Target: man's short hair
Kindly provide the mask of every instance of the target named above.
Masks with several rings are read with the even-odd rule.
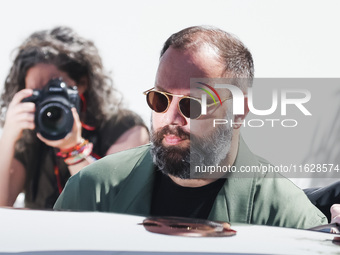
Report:
[[[186,28],[170,36],[165,43],[161,51],[161,58],[170,46],[175,49],[197,49],[205,45],[211,47],[216,53],[225,66],[223,75],[227,75],[232,78],[237,78],[236,85],[245,91],[248,88],[243,86],[251,86],[254,75],[254,66],[252,56],[250,52],[238,38],[218,28],[209,26],[194,26],[192,27]],[[240,78],[246,78],[247,82],[240,82]]]

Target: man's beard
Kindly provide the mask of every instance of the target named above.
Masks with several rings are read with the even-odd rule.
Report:
[[[190,168],[194,170],[196,166],[215,166],[220,164],[226,157],[231,146],[233,128],[226,124],[227,125],[218,125],[211,134],[202,137],[198,137],[183,130],[178,126],[174,127],[170,126],[164,126],[160,131],[151,130],[151,156],[152,154],[154,164],[166,175],[170,175],[184,179],[189,179],[194,176],[190,176]],[[172,146],[164,146],[162,143],[165,135],[174,135],[183,139],[190,139],[190,146],[186,147]],[[229,124],[231,118],[227,118]]]

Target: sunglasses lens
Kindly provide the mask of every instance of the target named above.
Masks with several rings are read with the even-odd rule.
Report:
[[[161,93],[154,91],[150,91],[147,95],[147,102],[150,108],[156,112],[161,113],[159,112],[163,112],[167,109],[168,105],[168,100],[166,96]]]
[[[197,119],[201,114],[201,105],[199,101],[193,99],[187,98],[182,98],[179,103],[180,109],[183,115],[188,118],[193,119]]]

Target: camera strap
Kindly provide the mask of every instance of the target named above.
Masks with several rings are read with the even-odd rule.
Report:
[[[57,164],[55,164],[54,167],[54,173],[56,177],[58,190],[58,191],[60,195],[64,187],[62,186],[60,177],[60,173],[59,168]]]
[[[57,158],[55,149],[53,147],[51,151],[52,152],[53,166],[53,171],[56,178],[57,186],[59,194],[61,194],[62,190],[63,190],[64,186],[63,186],[61,181],[60,170]]]
[[[86,112],[87,107],[87,103],[85,98],[83,94],[80,94],[79,96],[81,100],[82,103],[81,108],[81,112],[84,113]],[[89,131],[94,131],[96,128],[93,126],[88,125],[84,123],[81,120],[81,124],[83,128]]]
[[[57,155],[55,151],[56,150],[53,150],[54,154],[53,159],[54,169],[54,174],[56,178],[57,186],[59,194],[63,191],[64,186],[61,181],[60,169],[58,163],[57,159]],[[91,156],[97,160],[101,158],[101,157],[92,151],[90,154],[90,156]]]

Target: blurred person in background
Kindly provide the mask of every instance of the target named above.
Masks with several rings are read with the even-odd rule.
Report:
[[[25,207],[37,209],[52,208],[69,177],[103,156],[144,144],[149,142],[149,133],[141,118],[133,112],[122,108],[120,95],[114,87],[111,79],[104,71],[101,58],[93,42],[81,37],[70,28],[66,27],[57,27],[51,30],[38,31],[29,36],[18,49],[14,62],[6,79],[0,101],[1,115],[2,135],[0,139],[0,162],[2,166],[0,170],[0,206],[12,206],[20,192],[25,192]],[[65,101],[72,91],[77,91],[75,101],[80,103],[78,108],[71,104],[69,113],[71,120],[55,115],[53,103],[44,113],[42,100],[58,96],[59,90],[66,92]],[[61,127],[63,123],[70,126],[70,130],[59,130],[65,134],[54,136],[54,131],[49,125],[56,120],[57,129]],[[40,91],[37,99],[36,90]],[[43,128],[44,120],[47,127]],[[41,116],[42,122],[37,121]],[[67,115],[67,108],[63,114]]]

